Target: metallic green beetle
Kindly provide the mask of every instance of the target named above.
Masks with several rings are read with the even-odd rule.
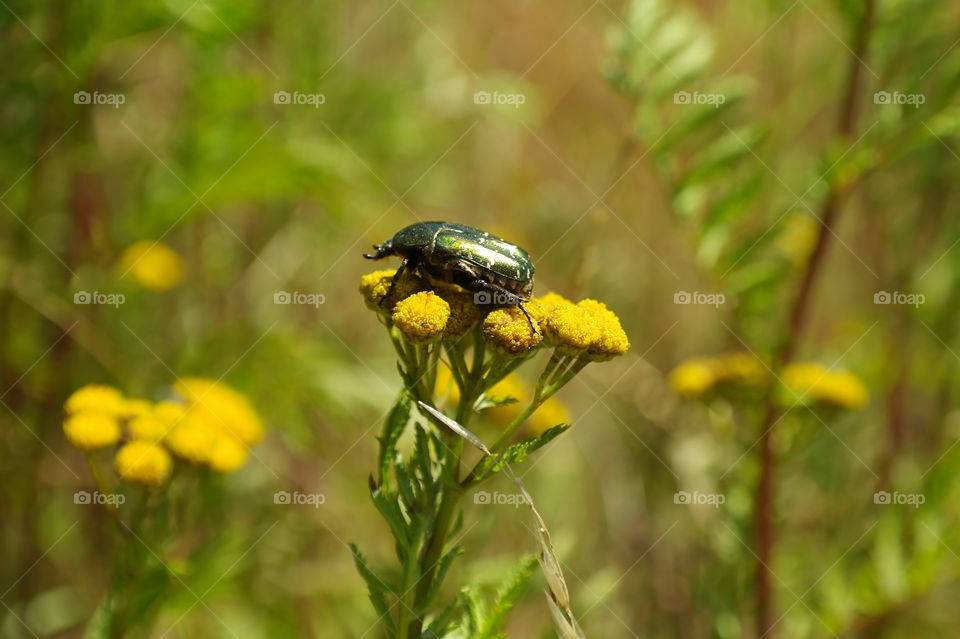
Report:
[[[469,226],[444,222],[422,222],[405,227],[381,245],[374,245],[375,254],[363,254],[366,259],[378,260],[393,255],[401,256],[403,260],[392,281],[385,299],[392,293],[399,278],[405,270],[412,270],[432,285],[442,287],[455,287],[474,293],[474,303],[518,306],[525,315],[534,331],[533,321],[523,303],[532,295],[534,267],[527,252],[522,248],[486,232]]]

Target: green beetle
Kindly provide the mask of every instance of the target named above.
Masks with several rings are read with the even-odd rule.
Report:
[[[531,297],[535,269],[526,250],[491,234],[469,226],[444,222],[420,222],[403,228],[384,243],[372,246],[377,252],[363,255],[366,259],[378,260],[395,254],[403,259],[384,300],[392,293],[399,278],[405,270],[412,270],[433,286],[458,288],[474,293],[474,303],[518,306],[525,315],[535,332],[533,321],[523,303]]]

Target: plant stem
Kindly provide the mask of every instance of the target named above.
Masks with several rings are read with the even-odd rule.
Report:
[[[772,574],[771,565],[775,541],[774,536],[772,507],[774,498],[776,460],[771,437],[772,430],[784,413],[774,400],[774,388],[772,384],[766,395],[764,414],[760,431],[760,474],[756,495],[756,536],[758,567],[756,600],[757,614],[757,637],[772,638]],[[821,224],[814,247],[801,278],[789,315],[788,331],[774,357],[774,369],[778,370],[791,361],[806,324],[814,284],[822,266],[846,192],[840,185],[832,184],[822,204],[820,218]],[[848,142],[852,139],[857,127],[858,103],[863,77],[864,61],[874,20],[875,0],[865,0],[863,14],[858,25],[851,57],[845,96],[841,105],[837,130],[839,138]]]

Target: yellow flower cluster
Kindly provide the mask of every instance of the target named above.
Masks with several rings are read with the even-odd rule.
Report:
[[[145,240],[133,244],[124,251],[119,260],[119,267],[140,285],[151,290],[162,291],[176,287],[182,279],[183,275],[182,259],[173,249],[161,243]]]
[[[784,401],[791,405],[798,402],[809,403],[817,402],[854,410],[862,408],[869,399],[868,391],[860,379],[852,373],[845,371],[832,371],[815,362],[802,362],[791,364],[785,367],[781,376],[784,385],[789,392],[785,394]]]
[[[361,278],[360,291],[370,307],[389,316],[394,325],[410,340],[420,342],[443,337],[458,337],[480,322],[486,341],[507,355],[525,354],[543,343],[559,348],[564,355],[582,356],[597,361],[625,354],[631,346],[617,315],[600,302],[589,299],[574,303],[554,293],[528,300],[525,305],[534,322],[533,331],[527,317],[519,307],[507,306],[489,309],[476,305],[470,293],[431,289],[416,276],[406,273],[401,276],[390,299],[385,298],[395,271],[373,272]]]
[[[164,483],[172,472],[173,463],[168,450],[183,459],[208,466],[215,471],[225,473],[237,470],[245,464],[249,448],[263,439],[264,427],[259,416],[246,397],[221,382],[202,378],[185,378],[174,386],[175,400],[154,403],[141,399],[125,398],[117,388],[100,385],[89,385],[77,390],[65,402],[64,434],[74,447],[89,452],[123,443],[114,460],[115,469],[124,481],[156,486]]]
[[[710,357],[695,357],[683,362],[670,373],[669,382],[676,393],[689,397],[699,397],[720,384],[727,384],[738,387],[757,387],[765,383],[767,371],[759,360],[751,354],[742,352],[733,352]]]

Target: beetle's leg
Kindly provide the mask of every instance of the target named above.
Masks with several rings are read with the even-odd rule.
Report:
[[[515,294],[495,284],[489,282],[481,277],[479,277],[475,280],[475,284],[482,289],[500,296],[510,305],[519,307],[527,319],[532,333],[537,334],[537,329],[531,316],[523,304],[524,300]]]
[[[380,301],[379,304],[382,308],[386,301],[394,292],[399,279],[406,270],[410,268],[410,258],[404,258],[393,277],[386,293]]]

